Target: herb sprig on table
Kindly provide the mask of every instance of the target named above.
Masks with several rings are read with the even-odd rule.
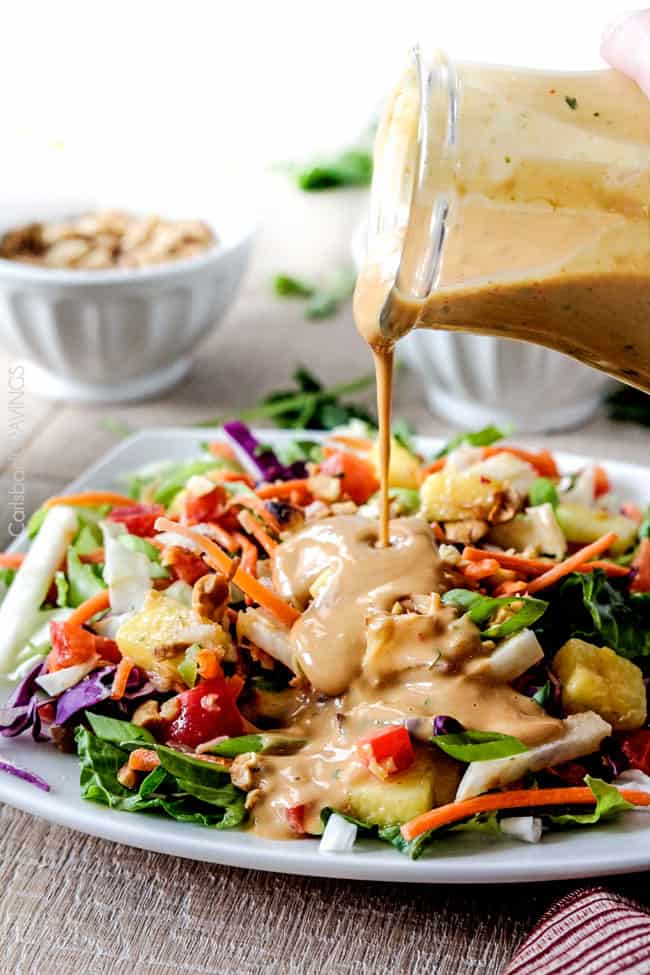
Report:
[[[362,405],[344,400],[344,398],[372,387],[374,383],[374,374],[368,374],[350,382],[326,388],[309,370],[301,366],[292,375],[295,387],[272,392],[256,406],[234,413],[204,421],[198,426],[219,426],[227,419],[237,418],[244,421],[267,420],[279,427],[291,429],[330,429],[347,423],[354,419],[360,419],[376,427],[376,417]]]
[[[360,187],[369,186],[372,178],[373,165],[371,152],[361,149],[348,149],[333,157],[315,160],[307,166],[300,168],[296,171],[296,181],[299,188],[305,191],[319,191],[347,186]]]
[[[305,318],[312,320],[322,320],[331,317],[336,314],[342,303],[352,295],[355,286],[356,276],[355,271],[346,267],[338,270],[334,276],[322,286],[291,275],[282,274],[276,275],[272,282],[273,290],[276,296],[283,298],[293,298],[308,299],[305,308]]]

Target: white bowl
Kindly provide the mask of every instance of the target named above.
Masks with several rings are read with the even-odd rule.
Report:
[[[197,257],[139,269],[55,270],[0,259],[0,339],[3,350],[29,363],[25,379],[35,394],[57,399],[95,401],[126,401],[153,395],[178,382],[190,368],[192,348],[218,323],[235,296],[251,252],[253,232],[252,221],[246,219],[232,201],[211,218],[205,212],[143,208],[140,212],[160,212],[168,217],[200,216],[212,226],[220,243]],[[31,222],[56,219],[101,208],[85,199],[47,206],[31,203],[2,212],[0,232]]]

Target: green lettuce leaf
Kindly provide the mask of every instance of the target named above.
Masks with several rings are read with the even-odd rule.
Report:
[[[185,486],[190,477],[208,472],[217,468],[234,466],[223,459],[213,458],[201,458],[175,465],[166,471],[159,484],[154,495],[154,501],[159,504],[168,507],[176,496]]]
[[[549,478],[543,477],[538,477],[533,481],[529,490],[529,500],[530,506],[538,506],[549,502],[555,509],[559,503],[559,496],[556,488],[554,484]]]
[[[489,425],[478,431],[462,433],[453,438],[442,447],[435,456],[434,459],[438,459],[446,455],[461,445],[465,445],[478,447],[489,446],[510,435],[512,431],[510,427],[505,427],[501,428],[494,425]]]
[[[121,785],[117,777],[119,770],[128,759],[128,752],[107,741],[102,740],[80,725],[76,732],[77,749],[80,762],[80,778],[81,794],[83,798],[104,804],[110,807],[127,811],[138,811],[156,808],[160,801],[154,796],[143,797]]]
[[[145,728],[137,726],[131,723],[103,715],[95,714],[90,711],[86,711],[85,716],[89,723],[94,734],[103,741],[116,745],[121,748],[131,750],[129,746],[139,747],[155,745],[155,740],[152,734]]]
[[[246,816],[245,793],[233,785],[227,772],[212,764],[134,736],[145,731],[127,723],[87,713],[87,717],[106,737],[102,738],[80,725],[76,732],[77,748],[81,766],[80,779],[82,797],[120,810],[132,812],[143,811],[164,813],[180,821],[197,823],[217,828],[229,828],[240,824]],[[162,764],[143,779],[137,792],[122,786],[116,775],[127,760],[131,749],[142,745],[155,747]],[[114,743],[125,735],[129,738],[119,745]]]
[[[549,605],[546,601],[530,597],[513,596],[489,597],[466,589],[453,589],[442,596],[443,603],[464,609],[468,616],[481,630],[482,637],[486,639],[499,639],[513,634],[532,625],[543,615]],[[520,606],[515,613],[503,622],[499,624],[484,626],[500,608],[509,606],[514,603]]]
[[[527,746],[518,739],[514,737],[496,732],[474,731],[468,731],[434,736],[430,741],[452,758],[465,763],[503,758],[527,751]]]
[[[597,800],[595,809],[588,813],[567,813],[545,817],[555,826],[576,826],[595,825],[604,819],[613,818],[621,812],[633,809],[633,805],[623,798],[616,787],[602,780],[586,775],[585,781]]]
[[[548,593],[549,607],[544,617],[533,627],[546,651],[555,652],[569,638],[576,637],[599,646],[608,646],[624,657],[632,659],[650,655],[650,594],[629,594],[627,579],[608,579],[604,572],[598,570],[591,573],[573,573]]]

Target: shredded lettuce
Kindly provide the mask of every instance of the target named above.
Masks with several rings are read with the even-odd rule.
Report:
[[[197,658],[200,648],[198,644],[194,644],[185,651],[183,661],[176,667],[181,678],[190,689],[195,686],[198,674],[198,669]]]
[[[151,578],[170,578],[170,571],[161,564],[161,551],[145,539],[135,535],[124,532],[118,536],[119,543],[131,551],[141,553],[146,556],[150,564],[150,574]]]
[[[549,478],[543,477],[539,477],[534,480],[529,490],[529,501],[531,506],[534,507],[547,503],[551,504],[554,509],[559,503],[559,496],[556,488],[554,484]]]
[[[82,563],[74,547],[69,547],[67,557],[67,581],[66,604],[74,608],[106,588],[102,575],[102,569],[101,565]]]

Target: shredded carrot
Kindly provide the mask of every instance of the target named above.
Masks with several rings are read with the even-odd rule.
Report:
[[[570,556],[566,559],[532,581],[527,588],[529,593],[537,592],[550,586],[604,552],[619,538],[615,532],[609,532],[594,542],[584,547]]]
[[[508,452],[527,462],[533,466],[539,475],[544,477],[555,478],[559,476],[559,472],[555,461],[550,451],[546,450],[542,450],[538,452],[527,451],[520,448],[508,445],[501,446],[489,446],[483,448],[483,457],[486,459],[502,452]]]
[[[229,552],[234,552],[236,549],[236,543],[232,534],[215,522],[210,522],[211,529],[218,544]]]
[[[131,770],[141,772],[150,772],[160,765],[160,760],[155,750],[144,748],[137,748],[130,753],[128,761],[128,766]]]
[[[497,561],[502,568],[511,569],[522,575],[539,576],[557,566],[561,564],[547,559],[528,558],[499,552],[486,551],[468,546],[463,550],[463,558],[471,562],[478,563],[488,557]],[[587,562],[572,571],[587,572],[599,569],[612,577],[622,577],[628,575],[630,571],[629,568],[608,561],[599,560]]]
[[[255,494],[242,494],[231,499],[226,507],[230,508],[240,506],[248,508],[258,515],[261,520],[265,523],[270,530],[279,534],[281,527],[274,515],[268,510],[263,500]]]
[[[276,482],[272,484],[267,484],[257,489],[256,493],[259,498],[264,499],[283,499],[287,498],[291,499],[293,492],[297,492],[302,496],[311,494],[308,477],[300,479],[294,479],[282,482]]]
[[[92,507],[104,505],[133,507],[136,503],[134,499],[118,493],[106,491],[88,491],[66,496],[53,496],[46,500],[43,507],[47,509],[57,505],[66,505]]]
[[[253,575],[256,575],[256,570],[258,558],[258,552],[257,548],[245,534],[235,532],[234,539],[239,546],[242,552],[241,565],[243,569]]]
[[[634,565],[637,571],[630,588],[632,592],[639,593],[646,593],[650,592],[650,538],[642,539],[638,554],[634,561]]]
[[[25,556],[24,553],[0,553],[0,568],[18,569],[24,560]]]
[[[217,441],[209,443],[208,448],[212,455],[221,459],[236,460],[237,456],[235,450],[229,443],[221,441]]]
[[[494,559],[501,567],[514,570],[520,573],[530,575],[538,575],[547,571],[557,564],[547,559],[528,558],[500,552],[487,551],[466,545],[461,556],[466,560],[472,562],[479,562],[488,557]]]
[[[526,590],[526,584],[523,580],[510,581],[510,580],[502,583],[493,590],[493,595],[497,597],[514,595],[522,593]]]
[[[85,564],[99,564],[105,562],[105,553],[103,548],[99,548],[91,552],[79,556],[80,561]]]
[[[630,567],[607,561],[599,560],[596,560],[586,563],[578,567],[575,571],[582,573],[586,573],[591,572],[597,569],[604,571],[609,577],[623,577],[630,574]]]
[[[340,434],[336,434],[329,439],[334,442],[334,446],[337,444],[341,444],[353,450],[364,452],[369,452],[373,446],[373,441],[366,438],[361,438]]]
[[[80,626],[86,623],[94,616],[110,607],[109,592],[105,588],[78,606],[68,618],[66,622],[75,626]]]
[[[486,557],[478,561],[472,562],[463,568],[463,573],[469,580],[480,580],[492,575],[499,570],[500,566],[498,561],[490,557]]]
[[[135,665],[133,660],[127,656],[123,656],[117,665],[111,690],[110,698],[114,700],[120,700],[125,694],[129,677]]]
[[[300,614],[297,610],[274,593],[260,582],[253,576],[239,567],[234,574],[233,580],[238,587],[255,601],[268,610],[286,626],[290,627],[299,618]],[[159,531],[172,530],[194,542],[204,554],[207,562],[228,576],[233,560],[212,540],[187,527],[178,525],[164,517],[158,517],[155,528]]]
[[[211,471],[209,479],[219,483],[242,482],[253,489],[256,482],[252,476],[242,471],[243,472],[229,470],[224,468]]]
[[[446,463],[446,457],[442,457],[435,460],[428,465],[421,469],[420,476],[422,481],[430,474],[435,473],[443,469]]]
[[[446,536],[439,522],[431,522],[431,529],[437,541],[442,542],[446,542]]]
[[[596,798],[589,787],[565,787],[559,788],[516,790],[486,794],[477,797],[451,803],[438,807],[416,817],[401,827],[401,834],[406,841],[411,841],[427,831],[449,825],[480,813],[504,809],[550,806],[557,805],[596,805]],[[633,805],[642,806],[650,806],[650,794],[628,789],[619,789],[621,796]]]
[[[223,673],[219,656],[215,650],[210,648],[201,648],[196,656],[197,669],[202,678],[207,680],[223,676]]]
[[[261,523],[247,510],[242,510],[239,515],[239,520],[244,530],[254,537],[270,556],[276,548],[278,543],[268,534]]]

